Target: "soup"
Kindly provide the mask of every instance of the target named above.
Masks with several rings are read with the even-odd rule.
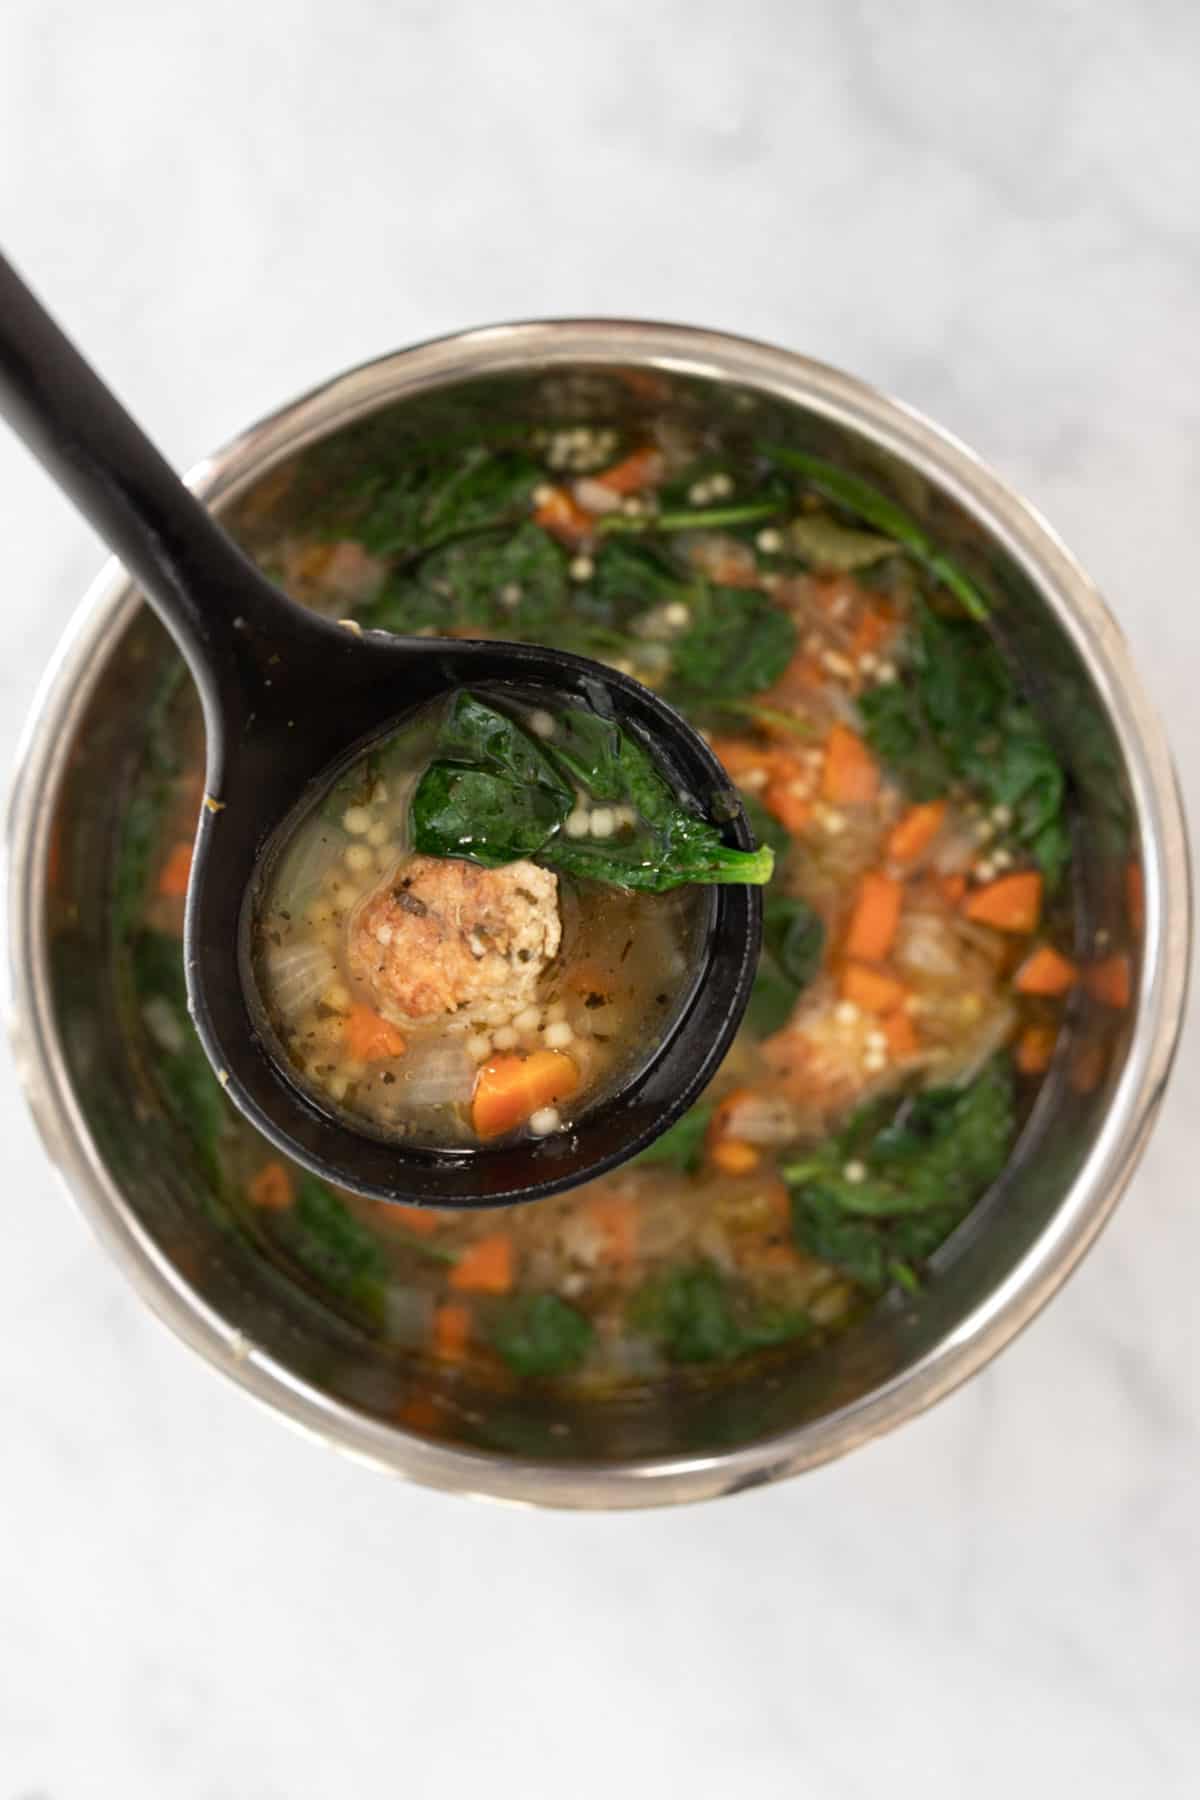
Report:
[[[673,1025],[698,960],[706,911],[691,876],[769,869],[760,858],[725,849],[695,814],[686,815],[690,842],[702,834],[721,869],[692,862],[669,892],[671,845],[637,807],[628,782],[596,794],[598,775],[572,753],[582,740],[598,742],[610,760],[638,758],[643,780],[657,779],[641,751],[612,721],[571,708],[521,708],[508,697],[457,693],[358,759],[290,832],[258,900],[253,928],[255,981],[273,1036],[313,1097],[404,1143],[469,1149],[518,1133],[543,1138],[568,1127],[581,1108],[613,1093]]]
[[[1133,970],[1118,941],[1081,955],[1075,946],[1069,794],[1062,767],[972,581],[912,519],[855,474],[701,418],[635,439],[578,426],[412,449],[327,495],[319,525],[260,545],[263,562],[299,598],[372,629],[528,639],[594,655],[656,688],[707,733],[775,862],[765,894],[765,943],[747,1019],[704,1098],[638,1160],[582,1189],[529,1206],[464,1216],[361,1201],[283,1164],[226,1105],[188,1028],[178,950],[189,841],[200,796],[198,719],[190,695],[179,695],[158,721],[128,843],[132,967],[165,1098],[202,1146],[224,1197],[277,1261],[385,1347],[509,1380],[558,1381],[589,1391],[821,1342],[886,1295],[936,1282],[936,1255],[1000,1175],[1059,1042],[1065,1009],[1080,989],[1108,1009],[1128,1006]],[[539,989],[528,1020],[467,1016],[468,1036],[514,1031],[553,1050],[552,1028],[568,1025],[574,1046],[600,1015],[574,999]],[[385,797],[335,841],[376,851],[394,843]],[[636,906],[637,890],[609,889],[605,906]],[[1080,1087],[1101,1077],[1081,1057],[1070,1078]]]

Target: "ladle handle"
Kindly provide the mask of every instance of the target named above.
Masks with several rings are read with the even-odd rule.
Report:
[[[235,617],[257,626],[286,621],[294,629],[294,610],[276,594],[188,490],[115,397],[76,350],[7,261],[0,254],[0,411],[128,570],[175,637],[204,688],[229,652]]]

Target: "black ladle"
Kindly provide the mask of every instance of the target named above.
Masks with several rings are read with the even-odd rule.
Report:
[[[5,261],[0,257],[0,410],[133,576],[180,647],[200,690],[207,732],[207,794],[200,818],[187,897],[184,949],[190,1010],[204,1048],[237,1107],[280,1149],[325,1178],[375,1198],[448,1206],[494,1205],[543,1197],[612,1168],[648,1145],[690,1104],[716,1070],[741,1019],[753,980],[762,928],[758,890],[732,885],[710,889],[703,963],[674,1028],[615,1097],[584,1111],[573,1129],[544,1140],[465,1153],[407,1149],[360,1132],[322,1110],[296,1086],[263,1042],[241,975],[247,908],[266,842],[350,750],[391,727],[408,711],[455,688],[508,683],[582,701],[610,714],[645,740],[679,789],[696,797],[739,848],[753,844],[734,789],[705,743],[672,708],[636,682],[580,657],[527,645],[355,633],[299,608],[263,577],[190,493]]]

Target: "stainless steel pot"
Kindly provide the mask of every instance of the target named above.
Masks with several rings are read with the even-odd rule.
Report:
[[[1183,817],[1162,730],[1143,696],[1119,631],[1082,571],[1043,522],[961,446],[910,411],[832,369],[750,341],[663,325],[575,321],[498,327],[436,341],[355,369],[275,414],[193,472],[192,484],[244,536],[286,526],[288,499],[278,472],[306,449],[331,480],[388,436],[449,420],[725,411],[847,457],[929,523],[991,595],[999,627],[1028,669],[1076,785],[1081,905],[1088,934],[1129,936],[1130,864],[1137,866],[1144,895],[1134,1005],[1121,1014],[1084,1002],[1003,1182],[945,1249],[937,1278],[919,1300],[892,1298],[818,1356],[666,1386],[652,1394],[571,1404],[503,1389],[470,1389],[429,1365],[409,1370],[412,1401],[397,1410],[394,1366],[385,1372],[372,1345],[270,1266],[220,1209],[148,1097],[108,937],[110,848],[154,673],[172,653],[118,566],[109,564],[87,595],[46,676],[27,729],[8,827],[12,1013],[16,1063],[49,1153],[102,1240],[158,1315],[216,1367],[304,1430],[366,1461],[443,1488],[576,1508],[661,1504],[727,1493],[815,1466],[910,1418],[978,1370],[1034,1316],[1091,1245],[1130,1177],[1159,1105],[1181,1022],[1189,957],[1189,879]]]

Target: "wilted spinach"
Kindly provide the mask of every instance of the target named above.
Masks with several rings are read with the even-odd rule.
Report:
[[[763,942],[747,1015],[751,1027],[758,1037],[771,1035],[786,1023],[802,990],[809,985],[819,968],[826,935],[821,917],[803,900],[769,892],[764,901]]]
[[[1015,1132],[1012,1068],[1007,1056],[999,1055],[968,1085],[886,1097],[858,1111],[843,1130],[810,1155],[782,1170],[792,1191],[793,1231],[800,1248],[836,1266],[871,1293],[880,1293],[892,1278],[911,1283],[920,1264],[932,1254],[1004,1168]]]
[[[423,855],[464,857],[494,867],[531,855],[553,868],[601,882],[653,892],[693,883],[761,884],[769,880],[774,858],[769,848],[747,853],[725,846],[717,829],[678,800],[641,746],[613,722],[579,708],[564,708],[555,715],[555,737],[541,741],[475,696],[460,692],[451,700],[433,749],[433,760],[416,787],[411,808],[414,845]],[[577,783],[598,803],[631,806],[637,814],[637,825],[619,834],[602,837],[568,835],[562,828],[575,807]]]
[[[595,1333],[589,1318],[553,1293],[521,1294],[501,1303],[487,1324],[487,1335],[493,1347],[516,1374],[528,1377],[549,1377],[571,1372],[585,1360]]]
[[[778,680],[796,651],[796,627],[792,618],[761,591],[700,584],[692,595],[691,624],[673,646],[668,696],[677,705],[700,709],[767,689]]]
[[[1005,806],[1012,816],[1002,835],[1036,859],[1052,889],[1060,878],[1070,854],[1065,775],[1036,716],[1020,694],[1004,657],[989,637],[969,620],[942,617],[922,603],[917,610],[902,679],[893,684],[870,688],[859,700],[867,737],[878,756],[917,800],[933,797],[962,781],[991,806]]]
[[[325,1288],[375,1325],[383,1320],[388,1263],[380,1244],[331,1189],[315,1177],[304,1172],[298,1176],[294,1202],[288,1210],[271,1215],[272,1236],[283,1250]]]
[[[465,452],[458,445],[444,445],[406,456],[372,481],[353,526],[355,535],[373,555],[403,560],[428,551],[452,538],[517,522],[528,507],[530,496],[542,473],[536,461],[522,449],[487,450],[478,446]]]
[[[805,1333],[810,1327],[809,1317],[800,1310],[773,1307],[736,1286],[709,1261],[702,1261],[653,1274],[633,1293],[626,1312],[629,1325],[654,1340],[670,1360],[685,1363],[724,1361],[751,1350],[781,1343]]]
[[[428,554],[417,567],[393,573],[373,600],[358,615],[361,623],[370,628],[410,634],[431,628],[440,635],[473,631],[483,636],[496,631],[545,637],[568,610],[568,558],[560,546],[534,523],[527,521],[502,535],[490,534],[460,539]]]
[[[902,508],[867,481],[816,456],[785,447],[771,446],[765,453],[781,467],[801,474],[815,492],[861,519],[905,549],[927,574],[952,592],[970,617],[980,621],[988,617],[988,607],[976,586],[956,564],[940,550],[925,530]]]

